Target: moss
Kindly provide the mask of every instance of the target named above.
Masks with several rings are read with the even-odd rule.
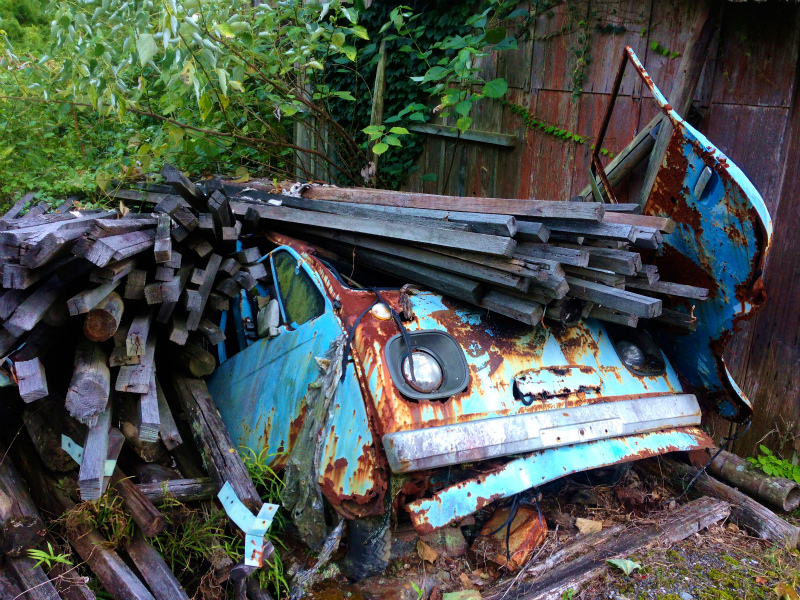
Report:
[[[707,590],[699,591],[698,596],[700,600],[738,600],[740,596],[734,595],[722,589],[714,588],[710,588]]]
[[[671,593],[669,594],[663,595],[659,595],[655,598],[658,600],[682,600],[680,596],[678,594]]]
[[[740,561],[730,556],[722,556],[721,559],[727,563],[731,565],[739,567],[738,566],[740,565]]]

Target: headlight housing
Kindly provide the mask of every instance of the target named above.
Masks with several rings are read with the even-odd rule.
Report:
[[[385,347],[384,355],[393,383],[403,396],[411,400],[430,400],[445,399],[464,390],[469,382],[469,372],[465,354],[456,340],[445,332],[434,330],[423,330],[408,333],[412,348],[411,356],[413,360],[414,380],[411,379],[409,355],[401,334],[397,334],[388,341]]]
[[[666,364],[661,351],[657,345],[645,330],[609,325],[606,329],[620,360],[634,375],[652,377],[664,375]]]
[[[403,360],[402,367],[403,376],[407,384],[419,392],[429,394],[434,392],[440,388],[443,381],[443,374],[441,365],[438,362],[428,351],[415,349],[412,354],[414,373],[412,378],[410,366],[411,362],[407,354]]]

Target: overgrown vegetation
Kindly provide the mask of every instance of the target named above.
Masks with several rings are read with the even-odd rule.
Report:
[[[108,546],[114,549],[127,547],[132,539],[135,531],[133,519],[124,508],[122,499],[114,488],[110,488],[98,500],[82,502],[66,513],[61,518],[67,530],[81,532],[96,529],[104,538]]]

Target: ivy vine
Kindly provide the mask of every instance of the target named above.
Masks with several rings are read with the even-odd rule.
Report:
[[[586,137],[540,120],[531,112],[527,110],[524,106],[506,101],[500,101],[513,113],[522,118],[523,121],[529,130],[538,130],[555,138],[564,141],[572,141],[578,144],[589,144],[590,140]],[[601,148],[600,154],[613,159],[614,153],[605,148]],[[594,150],[594,144],[589,147]]]

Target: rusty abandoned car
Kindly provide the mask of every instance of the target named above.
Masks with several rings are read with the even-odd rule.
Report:
[[[336,268],[347,268],[320,245],[275,232],[267,237],[274,248],[260,259],[271,274],[271,285],[258,285],[260,298],[274,298],[271,307],[244,293],[222,320],[229,339],[219,346],[220,364],[207,383],[233,440],[242,446],[271,455],[275,467],[286,467],[288,492],[292,516],[304,540],[312,546],[323,540],[332,510],[349,522],[348,573],[356,579],[381,571],[388,563],[390,512],[407,512],[417,532],[424,533],[455,523],[492,502],[519,494],[566,475],[670,452],[711,447],[711,438],[701,429],[702,409],[715,410],[728,420],[744,424],[752,413],[749,403],[729,374],[721,355],[731,334],[761,301],[760,274],[771,236],[771,222],[761,197],[742,172],[670,107],[629,48],[623,60],[632,63],[666,116],[673,135],[643,215],[672,218],[676,226],[650,258],[666,281],[708,289],[707,299],[673,297],[663,302],[673,321],[641,319],[635,328],[586,317],[564,326],[547,321],[529,327],[437,293],[416,289],[358,288]],[[279,311],[281,325],[259,338],[255,331],[262,312]],[[592,163],[604,191],[595,186],[596,199],[613,195],[599,160]],[[695,321],[691,328],[674,326],[680,319]],[[300,492],[317,484],[322,494]]]

